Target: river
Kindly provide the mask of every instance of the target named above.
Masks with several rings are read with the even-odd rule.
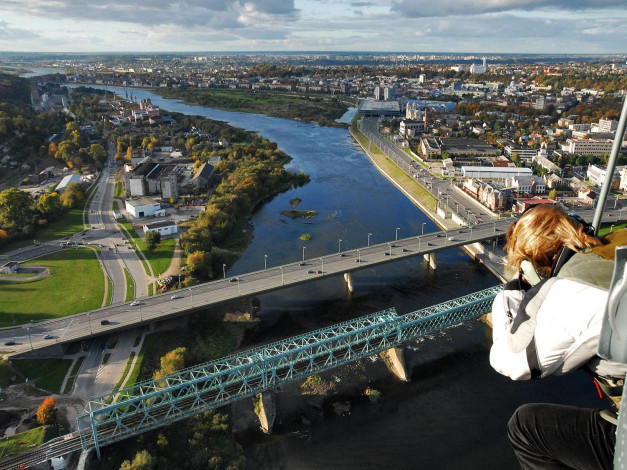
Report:
[[[301,402],[292,387],[277,394],[278,414],[273,436],[266,436],[255,430],[238,433],[251,469],[499,469],[518,468],[506,438],[506,422],[519,403],[542,401],[601,406],[591,381],[583,373],[518,384],[495,373],[488,364],[490,330],[477,320],[440,333],[407,346],[406,357],[413,376],[410,383],[402,383],[386,372],[381,360],[366,361],[364,371],[330,374],[345,382],[338,400],[350,402],[350,412],[339,415],[326,403],[318,407]],[[228,112],[183,104],[140,89],[127,90],[136,99],[150,98],[154,104],[165,110],[208,117],[260,133],[294,158],[288,169],[310,173],[311,183],[276,196],[253,215],[254,239],[241,258],[229,270],[230,276],[260,269],[300,259],[304,253],[308,260],[326,253],[366,246],[369,232],[371,244],[419,234],[425,222],[425,233],[438,228],[389,182],[379,174],[345,129],[320,127],[316,125],[253,114]],[[249,345],[283,338],[390,307],[402,314],[497,284],[496,280],[484,267],[471,261],[460,248],[438,253],[438,269],[432,272],[421,259],[411,259],[355,273],[355,293],[347,294],[340,275],[260,296],[262,327],[246,339]],[[291,220],[280,215],[294,197],[302,199],[299,209],[318,210],[316,218]],[[381,400],[373,405],[362,394],[368,385],[382,392]],[[233,405],[234,421],[252,408],[248,402]],[[311,233],[312,239],[304,244],[298,238],[303,233]]]

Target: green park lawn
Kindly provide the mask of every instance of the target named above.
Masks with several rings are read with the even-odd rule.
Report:
[[[15,455],[31,451],[36,447],[37,447],[51,439],[58,436],[58,432],[55,426],[41,426],[36,428],[23,432],[7,438],[0,441],[0,455],[5,457],[11,455]]]
[[[86,248],[68,248],[31,261],[26,264],[37,264],[48,268],[52,275],[30,281],[17,282],[9,281],[0,282],[0,327],[8,326],[18,324],[57,318],[88,310],[99,308],[102,304],[104,293],[104,277],[98,261],[93,251]]]

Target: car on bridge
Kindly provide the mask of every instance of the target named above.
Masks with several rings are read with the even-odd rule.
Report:
[[[171,300],[173,300],[181,298],[181,296],[176,294],[175,294],[171,296]]]
[[[48,339],[52,339],[52,335],[50,334],[45,334],[43,337],[43,339],[47,340]]]
[[[141,302],[137,300],[136,300],[132,302],[131,301],[130,306],[137,306],[141,305]]]

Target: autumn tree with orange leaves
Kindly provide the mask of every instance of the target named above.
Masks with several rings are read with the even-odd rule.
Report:
[[[37,422],[41,425],[45,425],[53,423],[56,417],[56,408],[55,410],[56,401],[54,397],[47,397],[42,403],[39,407],[36,412],[36,418]]]

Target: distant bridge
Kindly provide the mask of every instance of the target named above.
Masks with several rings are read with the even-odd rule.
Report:
[[[210,306],[250,297],[291,286],[314,281],[331,275],[344,274],[348,287],[352,289],[353,280],[350,273],[363,269],[412,257],[424,256],[435,269],[435,254],[440,250],[469,245],[502,236],[513,219],[502,219],[475,225],[465,226],[449,231],[436,232],[348,250],[311,259],[303,257],[302,261],[230,277],[165,294],[142,299],[135,305],[119,304],[61,319],[25,325],[20,329],[0,331],[0,340],[5,342],[9,339],[17,343],[10,348],[12,356],[55,345],[59,346],[124,329],[204,309]],[[171,294],[176,294],[178,298],[172,301]],[[44,339],[44,335],[51,335],[51,339]]]
[[[189,368],[155,381],[146,381],[115,393],[90,399],[84,413],[77,418],[78,431],[50,441],[32,452],[9,458],[0,463],[0,469],[17,469],[21,465],[32,465],[79,450],[95,449],[99,456],[101,447],[189,417],[305,378],[402,345],[423,336],[481,316],[491,310],[492,301],[503,286],[496,286],[398,317],[394,309],[386,310],[239,353],[214,361]]]

